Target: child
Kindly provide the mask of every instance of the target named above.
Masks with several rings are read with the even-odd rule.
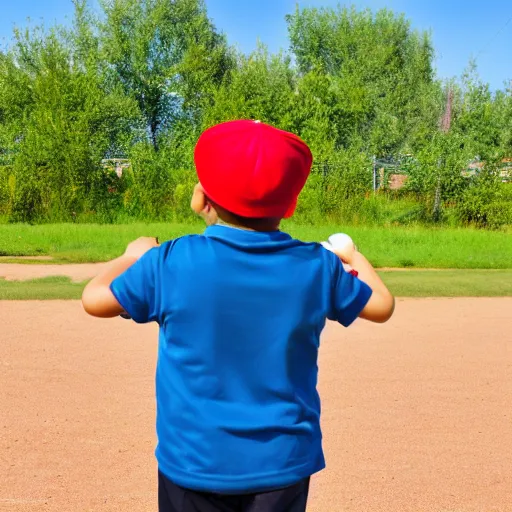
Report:
[[[185,236],[159,245],[154,238],[141,238],[129,244],[124,255],[114,261],[85,287],[82,300],[86,312],[97,317],[115,317],[125,312],[138,323],[157,321],[160,329],[156,384],[160,512],[213,512],[230,511],[259,512],[301,512],[305,510],[310,476],[324,468],[320,426],[320,401],[316,390],[318,341],[327,318],[349,326],[358,316],[376,322],[385,322],[392,314],[395,301],[367,260],[353,248],[334,255],[319,244],[301,242],[278,230],[281,219],[291,216],[311,168],[312,158],[309,148],[297,136],[254,121],[233,121],[214,126],[201,135],[194,154],[199,181],[192,198],[192,208],[204,218],[208,226],[204,235]],[[359,272],[359,279],[344,271],[341,258]]]

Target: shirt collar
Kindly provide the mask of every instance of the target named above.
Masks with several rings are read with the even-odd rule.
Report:
[[[293,239],[290,235],[281,231],[274,231],[266,232],[245,230],[234,226],[222,225],[217,224],[207,227],[204,234],[209,237],[223,240],[244,243],[280,242]]]

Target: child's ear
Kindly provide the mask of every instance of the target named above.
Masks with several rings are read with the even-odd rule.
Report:
[[[200,183],[195,186],[191,201],[191,207],[194,212],[203,218],[208,225],[212,225],[216,223],[218,219],[217,213],[214,207],[210,202],[207,197],[203,188]]]
[[[199,182],[194,188],[191,200],[191,207],[194,212],[199,215],[203,212],[207,205],[207,199],[202,185]]]
[[[207,198],[205,209],[204,207],[202,216],[206,222],[208,226],[210,226],[216,224],[218,220],[218,215],[214,205],[210,203]]]

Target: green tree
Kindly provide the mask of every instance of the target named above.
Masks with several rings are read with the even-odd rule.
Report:
[[[290,58],[282,54],[271,55],[264,46],[260,45],[257,50],[248,56],[238,54],[236,64],[225,77],[222,83],[214,93],[212,107],[205,110],[204,121],[205,127],[224,121],[243,118],[248,119],[257,119],[284,129],[291,129],[291,119],[292,101],[295,85],[295,76],[290,64]]]
[[[443,206],[448,203],[456,203],[461,197],[468,183],[462,172],[468,165],[470,153],[464,147],[461,136],[456,132],[437,132],[417,155],[417,163],[411,167],[407,185],[408,189],[416,193],[420,199],[423,206],[423,220],[432,221],[441,221],[443,214]]]
[[[413,31],[406,19],[387,10],[381,10],[374,14],[369,10],[359,11],[354,8],[297,8],[293,15],[287,16],[292,50],[297,63],[301,79],[305,81],[304,107],[307,112],[312,110],[311,98],[322,105],[322,114],[327,119],[319,125],[324,127],[322,136],[333,143],[335,149],[361,143],[368,154],[384,155],[401,151],[404,147],[414,145],[414,139],[423,133],[425,123],[417,123],[418,114],[429,112],[430,103],[424,100],[433,96],[429,90],[433,85],[433,73],[432,66],[433,50],[428,34]],[[301,129],[309,130],[308,123],[319,126],[318,109],[312,108],[317,112],[313,118],[302,114]],[[425,125],[432,127],[432,118]],[[419,94],[425,99],[418,103]]]
[[[465,145],[472,156],[478,156],[483,160],[496,159],[502,151],[502,131],[504,126],[500,123],[504,121],[498,109],[500,105],[494,99],[488,84],[482,82],[478,76],[475,64],[471,63],[462,78],[462,86],[461,103],[455,118],[453,128],[462,136]]]
[[[0,54],[0,212],[14,220],[80,220],[83,213],[97,220],[114,221],[124,214],[147,219],[188,219],[188,199],[194,182],[193,148],[201,130],[221,121],[239,118],[257,119],[299,134],[312,148],[316,166],[298,205],[299,218],[309,221],[328,218],[338,221],[359,222],[361,217],[382,218],[376,210],[386,197],[371,194],[371,157],[413,155],[408,188],[422,206],[424,220],[439,220],[444,207],[452,208],[460,222],[496,227],[510,217],[497,213],[510,210],[510,199],[500,181],[497,165],[503,156],[512,156],[512,92],[508,89],[492,93],[471,64],[461,80],[451,82],[450,130],[440,131],[440,120],[445,102],[445,85],[435,78],[430,34],[413,30],[408,20],[385,9],[375,12],[353,8],[296,9],[288,18],[291,52],[270,53],[262,44],[250,56],[236,52],[210,22],[203,0],[99,0],[104,12],[95,15],[87,0],[74,0],[75,14],[72,30],[59,27],[16,30],[12,44]],[[120,178],[102,165],[103,158],[129,158],[131,165]],[[471,180],[461,174],[476,155],[485,163],[480,175]]]
[[[208,18],[203,2],[199,0],[102,0],[105,17],[100,29],[101,46],[109,70],[111,83],[120,83],[127,95],[135,99],[143,116],[149,137],[155,150],[159,148],[160,137],[173,128],[177,122],[186,119],[197,120],[203,105],[208,102],[213,92],[214,85],[221,81],[230,61],[230,54],[224,37],[218,34]]]
[[[100,163],[122,136],[130,131],[136,105],[126,97],[107,93],[102,87],[100,76],[81,61],[80,54],[75,54],[69,33],[55,28],[47,32],[38,27],[32,31],[16,32],[14,45],[3,58],[0,73],[1,90],[0,109],[8,111],[4,139],[12,150],[14,174],[16,186],[12,215],[14,220],[65,219],[87,209],[100,209],[104,203],[105,176]],[[24,83],[23,93],[15,91]],[[8,104],[15,100],[15,107]]]
[[[497,91],[493,103],[493,112],[496,117],[499,128],[500,144],[501,152],[507,157],[512,157],[512,85],[507,90]]]

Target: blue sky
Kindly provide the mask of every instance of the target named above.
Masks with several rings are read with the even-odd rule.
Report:
[[[512,80],[512,2],[508,0],[464,0],[354,0],[354,4],[359,7],[368,7],[375,9],[386,7],[398,12],[404,12],[416,29],[431,30],[436,51],[436,68],[440,77],[446,78],[460,75],[472,57],[476,59],[479,73],[483,80],[490,83],[493,89],[503,88],[503,84]],[[301,6],[334,6],[341,2],[335,0],[206,0],[209,15],[217,27],[227,35],[229,42],[236,45],[244,52],[249,52],[255,48],[258,39],[267,45],[271,51],[287,48],[287,30],[284,16],[294,11],[297,2]],[[56,22],[69,22],[73,10],[71,0],[1,0],[2,6],[0,13],[0,39],[4,45],[8,42],[14,25],[25,26],[29,16],[34,23],[44,19],[46,26]]]

